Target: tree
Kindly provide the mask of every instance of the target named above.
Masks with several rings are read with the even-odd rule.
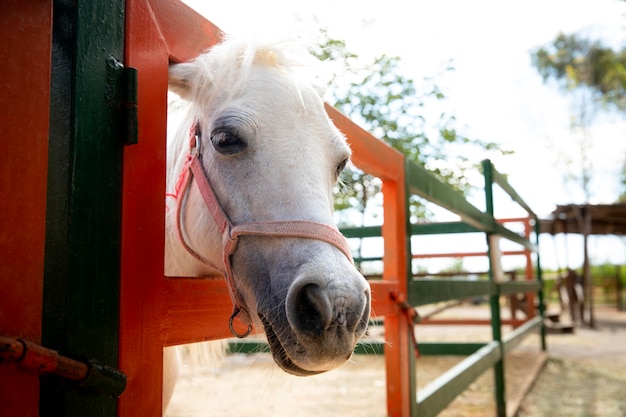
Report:
[[[327,31],[322,30],[320,43],[311,52],[322,61],[332,60],[343,64],[342,68],[329,83],[332,104],[358,124],[417,163],[427,168],[444,182],[466,194],[471,188],[467,174],[468,170],[475,171],[480,161],[472,161],[468,156],[467,148],[472,147],[485,152],[504,152],[497,144],[468,138],[457,129],[455,117],[443,111],[439,115],[430,109],[445,100],[445,96],[432,77],[424,79],[420,85],[404,74],[401,58],[381,55],[368,64],[363,65],[356,54],[349,52],[344,41],[329,38]],[[351,166],[342,175],[343,192],[337,194],[335,204],[337,211],[355,207],[363,215],[368,204],[380,191],[380,181]],[[410,203],[412,220],[427,217],[429,213],[422,202],[416,197],[412,197]],[[453,71],[452,65],[448,65],[444,71]]]
[[[580,153],[580,166],[568,175],[566,179],[571,178],[579,181],[587,202],[590,198],[590,185],[593,168],[590,157],[591,139],[589,128],[600,110],[622,113],[626,110],[626,49],[615,51],[598,41],[592,41],[575,34],[567,35],[560,33],[552,43],[531,51],[532,63],[545,82],[554,81],[560,89],[570,95],[574,103],[574,114],[572,118],[571,128],[579,133],[578,146]]]
[[[621,111],[626,110],[626,49],[616,51],[603,45],[600,41],[592,41],[575,34],[567,35],[560,33],[552,43],[531,52],[532,62],[545,81],[551,79],[556,80],[560,87],[568,91],[588,88],[595,102],[601,103],[608,108],[612,108]]]

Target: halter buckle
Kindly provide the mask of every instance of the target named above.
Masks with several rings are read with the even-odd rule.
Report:
[[[189,149],[190,147],[189,156],[192,157],[196,157],[200,155],[201,141],[201,132],[198,123],[194,122],[191,126],[189,132],[190,141],[189,142]]]

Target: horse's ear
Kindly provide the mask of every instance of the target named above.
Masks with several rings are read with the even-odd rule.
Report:
[[[192,83],[196,70],[196,66],[192,63],[181,63],[179,64],[172,64],[169,66],[168,77],[168,88],[179,96],[184,99],[189,99],[192,91]]]

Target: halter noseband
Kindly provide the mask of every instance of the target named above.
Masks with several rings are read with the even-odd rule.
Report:
[[[240,294],[236,289],[231,260],[231,256],[235,250],[240,236],[247,235],[306,238],[319,240],[330,244],[342,251],[349,261],[353,262],[350,249],[345,238],[336,227],[321,223],[303,220],[252,222],[234,225],[224,211],[207,177],[201,162],[200,143],[200,135],[197,127],[197,123],[193,123],[189,131],[190,145],[190,150],[176,186],[176,229],[179,240],[185,249],[197,260],[214,268],[217,267],[193,249],[186,241],[183,230],[182,217],[182,211],[183,203],[191,185],[191,181],[195,179],[197,187],[221,234],[223,257],[223,263],[226,274],[226,278],[234,308],[229,321],[229,327],[232,334],[237,337],[244,338],[250,334],[252,330],[251,319]],[[248,324],[247,332],[237,333],[233,326],[233,321],[242,311],[245,316],[245,320]]]

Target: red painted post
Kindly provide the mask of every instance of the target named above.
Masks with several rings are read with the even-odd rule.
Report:
[[[118,415],[122,417],[137,415],[161,415],[162,398],[162,355],[163,337],[161,330],[165,312],[163,305],[164,237],[165,149],[167,71],[168,63],[167,47],[161,35],[149,1],[127,1],[126,8],[125,66],[138,68],[138,144],[126,147],[124,154],[120,306],[120,340],[119,367],[128,377],[127,386],[119,401]],[[151,186],[141,186],[149,177]]]
[[[406,317],[397,306],[395,313],[385,316],[385,353],[387,380],[387,408],[389,416],[400,417],[407,417],[411,416],[416,405],[415,364],[415,357],[411,345],[412,341],[408,332],[411,328]],[[384,248],[384,262],[383,281],[397,281],[400,294],[408,295],[408,248],[406,198],[406,189],[404,179],[404,168],[401,175],[395,182],[383,181],[384,205],[384,222],[383,226]]]
[[[128,377],[127,387],[119,402],[119,416],[160,415],[162,390],[162,350],[164,346],[226,337],[230,334],[227,325],[230,312],[230,298],[223,280],[195,280],[183,278],[165,278],[164,273],[164,255],[167,76],[169,61],[188,61],[220,40],[222,34],[218,29],[187,6],[176,0],[128,0],[126,12],[126,42],[125,65],[138,69],[138,144],[126,147],[124,156],[120,333],[120,368]],[[148,178],[151,185],[145,186]]]
[[[3,136],[0,142],[0,196],[3,202],[3,213],[0,219],[0,335],[18,337],[37,343],[41,343],[41,331],[47,184],[51,49],[52,39],[52,2],[48,0],[5,0],[0,7],[0,54],[4,59],[0,74],[3,81],[0,85],[0,128]],[[0,363],[0,401],[3,415],[38,416],[39,380],[37,375],[25,371],[10,363]]]

